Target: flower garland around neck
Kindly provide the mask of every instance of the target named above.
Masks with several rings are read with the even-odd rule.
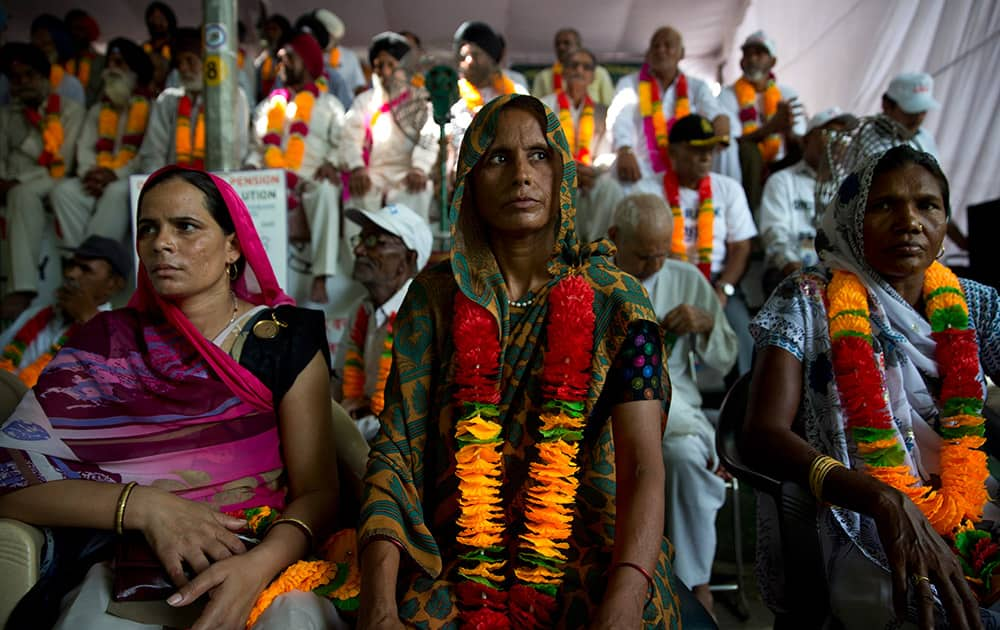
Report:
[[[357,560],[356,530],[346,529],[336,533],[325,542],[315,555],[316,559],[298,561],[289,566],[260,593],[246,621],[245,628],[250,630],[264,612],[278,596],[296,590],[311,593],[330,600],[339,611],[348,612],[356,611],[360,602],[360,572]],[[263,539],[272,525],[283,515],[268,505],[225,512],[230,516],[247,521],[246,533],[254,538]]]
[[[344,399],[360,399],[365,397],[366,370],[364,357],[365,341],[370,320],[370,316],[363,306],[358,309],[350,337],[353,344],[346,352],[342,387]],[[392,362],[392,353],[396,313],[392,312],[387,323],[387,333],[381,349],[375,387],[370,400],[369,408],[374,415],[378,416],[384,408],[384,392]]]
[[[155,51],[155,52],[168,61],[171,59],[171,50],[169,44],[163,42]],[[142,46],[143,50],[149,55],[154,53],[154,47],[151,42],[147,41]]]
[[[205,147],[205,118],[203,106],[198,108],[193,144],[192,146],[191,120],[193,107],[191,97],[185,93],[178,101],[178,106],[175,136],[175,144],[176,162],[181,165],[204,169]]]
[[[65,134],[60,118],[61,110],[61,98],[59,94],[53,91],[48,95],[43,115],[33,108],[25,107],[23,111],[27,121],[33,126],[38,127],[42,136],[43,150],[37,160],[38,164],[47,168],[51,177],[58,179],[65,175],[66,167],[61,152]]]
[[[699,202],[696,223],[696,234],[697,266],[711,282],[711,267],[714,239],[714,209],[710,176],[705,176],[698,183]],[[685,220],[683,208],[681,207],[679,183],[675,172],[672,169],[664,174],[664,189],[666,198],[671,208],[673,227],[671,242],[671,257],[684,261],[688,261],[688,248],[685,237]]]
[[[49,81],[50,89],[54,91],[58,89],[64,78],[66,73],[63,67],[53,63],[50,68],[50,74]]]
[[[539,414],[540,426],[536,460],[529,464],[523,528],[517,548],[516,584],[504,591],[507,547],[504,504],[501,495],[503,480],[503,445],[500,402],[500,349],[497,322],[491,314],[459,293],[456,298],[453,330],[456,347],[456,400],[461,414],[455,432],[457,444],[456,467],[460,493],[457,541],[468,548],[457,571],[465,579],[456,586],[463,628],[553,628],[558,592],[563,580],[578,485],[578,453],[585,423],[586,398],[590,384],[594,321],[593,290],[582,276],[574,273],[561,280],[550,292],[548,321],[546,325],[547,346],[541,377],[543,401]]]
[[[144,94],[135,91],[130,99],[127,111],[126,126],[117,152],[113,152],[118,132],[120,113],[108,99],[104,100],[98,116],[98,138],[95,148],[97,155],[97,166],[114,170],[122,167],[129,163],[136,155],[142,142],[148,121],[150,110],[149,98]]]
[[[296,171],[302,166],[306,149],[305,142],[310,130],[309,124],[319,90],[315,84],[310,83],[297,92],[291,100],[295,109],[292,122],[288,129],[289,137],[284,151],[280,148],[285,134],[285,127],[287,119],[287,110],[291,94],[285,87],[273,90],[269,98],[270,105],[267,113],[267,131],[262,143],[267,147],[264,156],[265,165],[269,168],[280,168],[291,171]]]
[[[382,104],[374,113],[369,120],[365,132],[362,148],[362,155],[365,166],[369,166],[374,142],[373,130],[379,118],[385,113],[389,113],[393,110],[398,108],[410,99],[412,93],[408,89]],[[388,92],[382,92],[388,96]]]
[[[65,66],[65,70],[76,77],[85,89],[88,85],[90,80],[92,61],[94,57],[94,53],[87,51],[80,58],[75,58],[68,60]]]
[[[638,88],[639,109],[643,122],[644,133],[651,162],[654,172],[666,172],[670,167],[668,152],[668,134],[675,121],[691,114],[687,76],[678,71],[675,83],[675,103],[673,116],[668,122],[663,112],[661,98],[662,90],[657,80],[646,63],[640,68]]]
[[[761,118],[757,110],[757,91],[753,84],[743,76],[733,85],[739,108],[739,117],[742,124],[742,134],[751,133],[758,129]],[[769,120],[776,112],[782,96],[776,83],[774,75],[770,73],[764,93],[764,113],[763,120]],[[782,145],[782,139],[780,134],[770,134],[761,142],[757,144],[765,162],[769,163],[775,160]]]
[[[938,432],[942,439],[940,454],[940,485],[937,489],[921,484],[905,461],[906,450],[895,428],[892,415],[888,408],[884,373],[873,354],[870,312],[866,287],[853,273],[835,270],[827,289],[829,321],[836,385],[844,411],[846,423],[868,474],[905,494],[917,505],[937,532],[944,537],[965,538],[973,523],[981,520],[983,507],[989,498],[985,485],[988,474],[985,453],[978,449],[985,443],[982,387],[979,381],[979,352],[975,332],[969,325],[968,307],[961,287],[955,275],[943,265],[935,261],[925,273],[923,295],[941,381],[941,417]]]
[[[469,111],[476,114],[485,103],[484,99],[477,88],[470,82],[463,78],[459,80],[459,89],[460,95]],[[493,89],[500,95],[506,95],[515,93],[516,89],[515,85],[511,79],[501,72],[497,72],[493,80]]]
[[[553,86],[553,92],[559,92],[562,90],[563,82],[562,78],[563,72],[563,65],[558,61],[552,66]]]
[[[339,46],[333,48],[330,52],[328,59],[328,65],[333,68],[336,69],[340,68],[341,64],[341,51]]]
[[[590,153],[590,147],[594,132],[594,104],[588,93],[584,95],[584,104],[580,116],[578,128],[573,124],[571,104],[566,93],[560,90],[556,93],[559,109],[558,116],[568,144],[571,149],[574,159],[578,164],[591,165],[592,157]]]
[[[29,320],[25,324],[10,343],[4,348],[0,360],[0,370],[15,374],[27,387],[34,387],[41,373],[44,369],[64,345],[76,328],[76,323],[73,324],[51,344],[49,348],[30,364],[21,369],[19,367],[23,359],[24,352],[34,341],[43,329],[45,329],[56,315],[55,309],[51,305],[41,310]]]

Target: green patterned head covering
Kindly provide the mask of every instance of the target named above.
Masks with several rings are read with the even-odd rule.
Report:
[[[475,167],[485,154],[496,137],[499,115],[504,108],[515,102],[538,114],[539,119],[545,118],[544,131],[548,145],[561,157],[562,173],[558,196],[560,214],[554,248],[547,267],[555,282],[580,262],[580,250],[575,227],[576,167],[557,116],[535,97],[514,94],[497,97],[485,105],[474,118],[463,139],[457,168],[456,185],[449,211],[453,239],[451,263],[457,284],[468,297],[496,315],[501,322],[506,321],[507,301],[506,288],[495,259],[487,241],[485,228],[476,210],[469,182]]]

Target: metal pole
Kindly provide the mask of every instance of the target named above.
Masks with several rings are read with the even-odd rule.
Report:
[[[235,125],[244,122],[236,120],[238,75],[239,71],[238,62],[237,0],[204,0],[204,44],[205,50],[204,73],[204,87],[206,102],[206,169],[212,171],[227,171],[239,168],[241,157],[232,150],[237,135]]]

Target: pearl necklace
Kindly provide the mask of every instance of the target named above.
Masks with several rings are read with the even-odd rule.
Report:
[[[507,301],[509,306],[512,306],[518,308],[526,308],[534,303],[535,296],[532,295],[530,298],[521,300],[512,300],[508,297]]]

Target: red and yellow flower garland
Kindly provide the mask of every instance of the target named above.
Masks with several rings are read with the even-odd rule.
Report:
[[[42,138],[43,150],[37,160],[38,164],[47,168],[50,176],[57,179],[63,177],[66,171],[65,163],[61,154],[61,148],[66,134],[60,120],[61,108],[61,98],[58,93],[53,92],[48,95],[43,115],[33,108],[25,107],[23,113],[30,126],[38,127]]]
[[[757,95],[756,88],[745,77],[741,77],[733,86],[739,107],[739,117],[741,121],[743,134],[753,133],[759,126],[760,117],[757,109]],[[764,93],[764,120],[770,119],[776,112],[782,95],[777,85],[773,74],[770,74]],[[782,145],[782,139],[780,134],[770,134],[761,142],[757,144],[765,162],[771,162],[775,160]]]
[[[714,209],[710,176],[704,176],[698,184],[699,204],[697,218],[696,248],[698,257],[696,265],[709,280],[711,280],[711,266],[714,241]],[[675,173],[671,170],[664,174],[664,189],[666,198],[671,207],[673,226],[671,242],[671,256],[677,260],[688,261],[688,248],[685,238],[685,217],[681,206],[679,184]]]
[[[563,67],[561,63],[557,61],[552,67],[553,85],[553,92],[561,92],[563,80],[562,82]]]
[[[98,138],[95,148],[97,155],[97,166],[114,170],[128,164],[136,155],[143,139],[150,112],[150,101],[144,94],[136,92],[131,96],[127,112],[126,127],[121,139],[121,143],[117,152],[113,153],[117,136],[120,112],[105,98],[98,116]]]
[[[940,395],[942,414],[939,432],[943,440],[940,454],[941,484],[938,490],[922,485],[904,462],[905,450],[896,435],[892,416],[886,405],[884,375],[873,357],[871,324],[867,290],[858,278],[849,272],[835,271],[827,290],[829,318],[835,376],[848,427],[868,474],[904,493],[920,508],[936,531],[943,536],[953,536],[981,519],[984,504],[989,500],[985,485],[988,475],[985,453],[978,449],[984,444],[983,393],[978,379],[979,355],[975,332],[969,325],[968,309],[958,278],[946,267],[935,261],[925,274],[923,292],[927,313],[936,347],[935,354],[942,382]]]
[[[270,104],[267,114],[267,131],[263,141],[267,148],[264,155],[265,165],[269,168],[280,168],[294,172],[301,168],[305,153],[305,140],[309,133],[309,124],[316,99],[320,93],[315,83],[310,83],[297,93],[292,100],[295,110],[292,122],[289,128],[289,137],[284,151],[280,148],[285,135],[286,115],[290,93],[286,88],[275,89],[269,97]]]
[[[473,113],[477,113],[484,104],[484,100],[478,89],[464,78],[461,78],[458,83],[460,96],[463,99],[468,110]],[[516,88],[512,80],[501,72],[498,72],[493,81],[493,89],[500,95],[512,94],[516,92]]]
[[[200,169],[204,169],[205,147],[205,125],[203,108],[199,107],[195,129],[194,139],[192,144],[191,121],[193,105],[190,96],[186,94],[178,100],[178,107],[175,134],[175,143],[176,163],[185,166],[189,166]]]
[[[585,422],[585,403],[589,387],[594,325],[593,290],[582,276],[573,274],[552,288],[547,333],[548,344],[541,377],[545,401],[542,405],[538,459],[529,465],[524,531],[519,537],[519,564],[514,571],[518,582],[504,593],[504,515],[501,495],[503,469],[499,398],[499,334],[494,317],[460,293],[456,298],[455,324],[457,400],[462,412],[456,427],[456,440],[460,446],[455,459],[460,493],[459,542],[472,549],[459,557],[465,562],[457,571],[467,580],[457,586],[463,628],[549,628],[556,614],[556,596],[562,581],[578,486],[576,459]]]
[[[644,133],[651,162],[654,172],[663,172],[669,169],[670,162],[667,150],[669,130],[675,122],[691,113],[687,79],[683,73],[678,73],[676,80],[674,116],[668,122],[663,112],[661,99],[662,89],[646,63],[640,68],[638,88],[639,110],[643,120]]]
[[[41,310],[29,320],[25,324],[10,343],[4,348],[0,360],[0,370],[15,374],[27,387],[34,387],[41,373],[63,346],[75,329],[75,325],[70,326],[60,337],[51,344],[47,351],[42,354],[29,365],[19,369],[25,349],[32,344],[39,334],[52,320],[55,316],[55,309],[50,306]]]
[[[366,381],[364,356],[360,350],[364,350],[370,316],[363,307],[359,307],[350,337],[355,347],[347,349],[342,385],[344,399],[359,399],[365,397],[365,381]],[[378,373],[375,388],[372,394],[369,407],[373,414],[378,416],[384,408],[384,392],[392,362],[392,353],[396,312],[389,316],[386,336],[380,355]]]
[[[556,93],[559,107],[558,117],[575,161],[580,164],[589,165],[592,161],[590,149],[594,131],[594,105],[590,96],[585,94],[583,109],[581,113],[577,132],[577,127],[573,124],[571,105],[565,92],[560,90]]]

